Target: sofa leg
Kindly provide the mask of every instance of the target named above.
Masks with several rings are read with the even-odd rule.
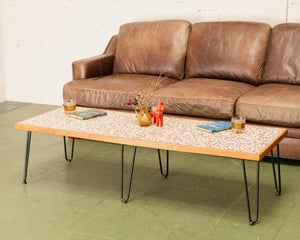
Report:
[[[133,175],[134,167],[136,152],[137,147],[135,145],[134,148],[132,163],[130,176],[128,188],[127,196],[126,200],[123,195],[123,188],[124,178],[123,174],[124,170],[124,146],[122,143],[121,148],[121,200],[123,203],[127,203],[129,199],[130,195],[132,180]]]
[[[64,145],[65,159],[66,161],[70,163],[71,162],[73,158],[74,148],[74,144],[75,138],[72,138],[72,143],[71,156],[72,157],[68,158],[67,153],[66,141],[66,137],[64,136],[63,135]]]
[[[160,150],[158,149],[157,148],[158,152],[158,156],[160,168],[161,176],[162,174],[163,178],[167,178],[168,177],[169,169],[169,152],[170,151],[166,150],[166,173],[163,172],[161,160]]]
[[[273,169],[274,180],[276,192],[276,195],[281,195],[281,182],[280,165],[280,158],[279,147],[279,143],[277,146],[277,163],[278,171],[277,169],[278,175],[278,183],[277,180],[275,167],[275,163],[273,155],[273,150],[271,150],[272,165]]]

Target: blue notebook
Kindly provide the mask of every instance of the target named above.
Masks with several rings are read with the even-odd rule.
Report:
[[[196,128],[198,128],[205,131],[210,132],[212,133],[221,131],[231,129],[231,123],[226,122],[222,121],[217,121],[219,122],[214,122],[206,124],[196,126],[198,127]]]
[[[84,120],[100,116],[104,116],[107,115],[107,112],[104,111],[99,109],[93,108],[95,109],[90,109],[82,111],[76,112],[71,114],[70,116],[78,119]]]

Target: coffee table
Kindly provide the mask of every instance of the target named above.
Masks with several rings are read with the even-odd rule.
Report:
[[[121,144],[121,199],[123,203],[127,203],[129,199],[134,168],[135,156],[137,147],[143,147],[157,149],[161,175],[166,179],[169,173],[169,151],[175,151],[191,153],[211,155],[232,158],[241,159],[244,176],[249,224],[253,225],[258,221],[259,205],[259,172],[260,161],[269,153],[271,153],[275,187],[277,196],[281,194],[280,160],[279,149],[279,143],[284,139],[287,134],[287,130],[282,128],[247,125],[244,134],[234,134],[229,130],[216,133],[210,133],[202,131],[196,128],[197,125],[208,123],[208,121],[199,120],[194,118],[187,118],[172,116],[164,116],[164,127],[158,127],[155,125],[148,127],[140,127],[138,124],[134,114],[130,112],[107,110],[107,116],[100,117],[87,120],[79,120],[65,114],[63,108],[61,107],[56,109],[20,122],[14,124],[15,129],[27,131],[27,136],[23,184],[27,184],[27,176],[31,137],[32,132],[36,132],[63,136],[65,159],[69,162],[73,160],[74,143],[74,139],[77,138]],[[246,173],[245,160],[257,161],[256,206],[256,217],[252,220],[248,190],[248,186]],[[134,150],[128,187],[127,197],[124,199],[123,190],[124,177],[123,175],[124,153],[124,145],[129,145],[134,146]],[[70,157],[67,155],[66,136],[73,137]],[[160,150],[166,150],[166,168],[163,172]],[[275,162],[272,149],[277,146],[277,174],[275,167]],[[77,111],[84,110],[88,108],[83,108],[77,107]]]

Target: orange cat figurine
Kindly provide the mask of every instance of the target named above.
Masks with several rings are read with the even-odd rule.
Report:
[[[158,106],[152,114],[153,114],[154,120],[154,124],[155,122],[157,126],[163,126],[163,113],[165,109],[164,110],[164,106],[163,102],[160,102]]]

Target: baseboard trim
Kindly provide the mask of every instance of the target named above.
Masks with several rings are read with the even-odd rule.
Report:
[[[63,100],[62,95],[62,91],[54,90],[50,90],[30,89],[12,88],[8,88],[6,92],[6,100],[9,101],[25,102],[30,103],[44,104],[55,105],[62,105]]]
[[[7,100],[6,97],[6,91],[0,91],[0,102],[3,102]]]

